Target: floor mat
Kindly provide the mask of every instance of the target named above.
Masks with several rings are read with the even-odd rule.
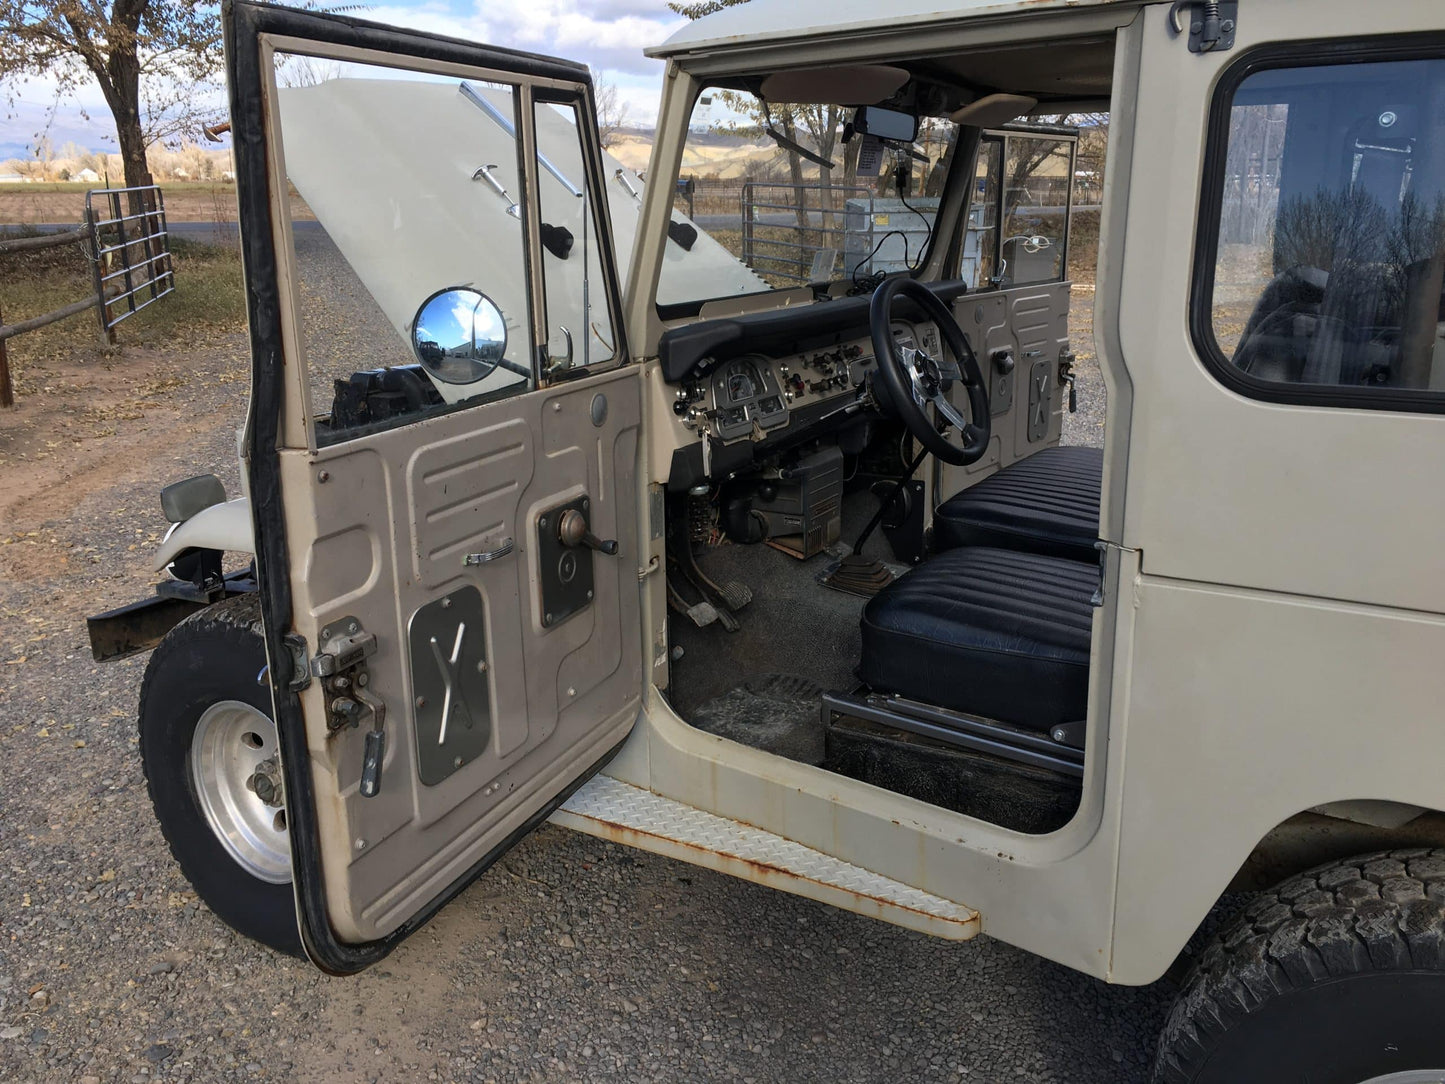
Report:
[[[766,674],[750,678],[701,705],[692,713],[689,722],[701,730],[804,763],[821,764],[824,757],[824,732],[820,717],[820,686],[805,678],[780,674]]]

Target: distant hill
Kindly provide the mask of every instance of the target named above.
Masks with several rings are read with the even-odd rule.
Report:
[[[758,141],[747,136],[713,130],[694,130],[689,132],[682,163],[682,174],[732,180],[761,175],[778,166],[780,159],[778,148],[769,140]],[[625,128],[616,133],[608,152],[636,173],[646,169],[655,138],[654,130]],[[815,166],[804,171],[816,173]]]

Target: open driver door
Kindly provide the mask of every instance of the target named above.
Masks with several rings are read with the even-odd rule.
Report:
[[[627,356],[590,79],[584,66],[331,16],[234,1],[223,8],[254,373],[244,449],[302,939],[312,960],[331,973],[353,972],[376,962],[521,838],[606,762],[637,720],[642,691],[638,490],[641,423],[640,381]]]

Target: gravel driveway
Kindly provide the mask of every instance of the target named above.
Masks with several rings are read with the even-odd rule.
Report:
[[[231,335],[179,360],[145,359],[147,388],[100,439],[0,427],[0,471],[28,486],[0,494],[0,1033],[0,1081],[530,1081],[534,1080],[783,1081],[1143,1081],[1169,990],[1112,988],[986,938],[956,946],[726,877],[547,827],[534,834],[386,961],[361,977],[337,980],[236,937],[199,904],[171,860],[152,817],[135,744],[134,715],[144,658],[99,666],[90,661],[82,615],[143,597],[151,582],[147,559],[160,527],[157,488],[188,473],[216,469],[235,493],[234,432],[245,406],[244,337]],[[1091,359],[1082,363],[1081,412],[1069,419],[1069,439],[1096,442],[1102,418]]]

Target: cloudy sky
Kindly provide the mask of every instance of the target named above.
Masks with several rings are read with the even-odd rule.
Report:
[[[356,17],[502,46],[555,55],[588,63],[618,88],[629,122],[650,124],[656,119],[662,66],[642,56],[642,47],[662,41],[685,21],[668,10],[662,0],[391,0],[366,5]],[[20,87],[12,105],[0,111],[0,159],[27,155],[37,132],[47,129],[56,148],[72,141],[95,150],[115,150],[113,126],[99,90],[90,84],[68,100],[57,102],[52,83],[39,79]]]

